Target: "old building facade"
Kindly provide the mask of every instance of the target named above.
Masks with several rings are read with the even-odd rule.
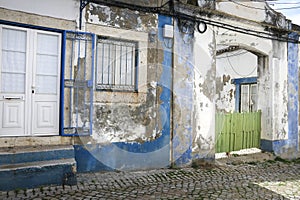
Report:
[[[261,111],[261,149],[272,151],[277,155],[295,158],[299,155],[298,114],[298,67],[299,63],[298,32],[292,30],[292,23],[282,15],[274,11],[264,2],[246,2],[247,6],[225,1],[124,1],[104,1],[98,0],[78,1],[74,0],[58,1],[21,2],[17,0],[1,1],[1,23],[0,27],[1,47],[0,147],[13,148],[23,146],[31,147],[53,145],[67,145],[74,148],[76,171],[83,172],[106,170],[129,170],[157,168],[175,166],[186,166],[199,159],[214,160],[216,139],[216,113],[223,113]]]

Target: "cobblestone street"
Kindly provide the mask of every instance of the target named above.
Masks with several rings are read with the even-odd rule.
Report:
[[[75,186],[60,186],[42,187],[33,189],[9,191],[10,192],[0,192],[0,199],[99,199],[231,199],[300,199],[300,162],[283,162],[271,160],[263,162],[252,162],[235,165],[218,164],[215,166],[206,166],[196,169],[192,168],[176,169],[163,169],[146,171],[128,172],[112,172],[98,173],[78,174],[78,184]]]

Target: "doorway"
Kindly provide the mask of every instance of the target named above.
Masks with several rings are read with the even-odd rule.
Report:
[[[0,35],[1,39],[0,44],[0,59],[1,63],[0,72],[0,81],[1,85],[0,90],[0,136],[19,136],[42,135],[59,135],[59,122],[60,72],[61,38],[61,34],[57,33],[17,27],[1,25],[0,28]]]

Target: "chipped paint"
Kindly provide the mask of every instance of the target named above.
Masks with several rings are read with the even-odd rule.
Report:
[[[205,159],[209,160],[214,158],[215,150],[214,151],[215,139],[215,99],[216,67],[215,52],[216,48],[215,31],[213,27],[209,27],[207,31],[203,35],[195,31],[195,45],[194,49],[195,61],[195,78],[193,96],[194,101],[193,120],[193,139],[192,137],[193,145],[192,147],[193,151],[193,159]],[[205,85],[205,83],[210,85]]]
[[[157,21],[156,14],[148,13],[149,14],[144,14],[137,11],[132,11],[127,9],[123,9],[114,7],[110,7],[92,3],[87,5],[86,18],[86,22],[101,25],[110,26],[118,28],[134,30],[138,31],[142,31],[144,32],[156,27]]]
[[[298,46],[290,43],[287,48],[286,42],[271,41],[267,39],[239,33],[208,25],[207,31],[201,34],[193,30],[188,33],[181,32],[176,20],[169,16],[165,16],[115,7],[111,7],[90,3],[85,8],[83,24],[84,30],[100,35],[128,40],[138,40],[139,50],[139,63],[138,92],[110,91],[100,91],[94,90],[93,115],[93,133],[91,137],[82,137],[79,142],[88,144],[84,148],[78,147],[81,158],[80,169],[83,171],[97,168],[93,159],[97,158],[100,169],[143,169],[153,167],[167,167],[171,161],[180,165],[190,164],[193,159],[213,159],[215,152],[215,112],[233,112],[235,108],[235,100],[236,92],[231,80],[235,78],[254,76],[258,76],[258,100],[259,108],[262,112],[262,134],[263,144],[268,143],[277,154],[293,154],[297,148],[298,120],[298,80],[295,75],[298,71],[296,53]],[[290,22],[276,13],[269,13],[231,6],[229,10],[223,6],[227,2],[223,1],[217,4],[217,10],[240,15],[246,19],[239,18],[217,11],[210,15],[200,13],[196,15],[238,27],[260,31],[265,31],[265,23],[272,24],[278,28],[289,28]],[[38,11],[27,13],[29,8],[23,7],[19,11],[0,8],[3,20],[22,23],[68,30],[77,30],[76,21],[78,21],[78,1],[73,3],[67,14],[72,17],[65,20],[62,12],[49,14]],[[221,59],[216,58],[216,51],[224,47],[236,46],[241,50],[248,52],[250,59],[240,56],[230,59],[230,64],[227,58]],[[182,0],[181,2],[189,3],[183,11],[203,9],[209,1]],[[163,28],[165,24],[174,24],[175,32],[174,41],[163,37]],[[82,107],[78,106],[79,115],[78,122],[72,121],[80,126],[89,123],[79,112],[84,112]],[[75,56],[73,66],[80,65],[77,61],[84,62],[85,57],[79,49],[80,54]],[[138,2],[132,0],[129,2],[144,5],[154,5],[158,2],[152,0]],[[265,9],[265,2],[246,2],[253,3]],[[241,63],[245,66],[244,71],[238,67]],[[208,5],[211,9],[214,2],[210,1]],[[79,93],[79,101],[85,95]],[[69,105],[65,104],[62,108],[69,109]],[[192,24],[189,28],[193,29],[194,22],[188,22]],[[201,8],[192,7],[198,3]],[[148,39],[151,32],[153,41]],[[65,115],[63,120],[69,120]],[[86,157],[88,149],[90,154]],[[248,65],[244,65],[245,59]],[[66,92],[66,96],[71,95]]]
[[[192,134],[193,130],[192,123],[193,101],[193,89],[194,71],[194,67],[193,60],[194,62],[193,51],[193,35],[191,34],[181,32],[182,25],[176,20],[174,23],[174,35],[175,39],[174,46],[174,51],[173,92],[173,158],[173,162],[180,166],[192,163],[191,162]]]

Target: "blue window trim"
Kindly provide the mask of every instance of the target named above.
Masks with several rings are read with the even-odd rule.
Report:
[[[0,24],[8,25],[12,26],[16,26],[20,27],[33,29],[47,31],[62,33],[63,33],[64,30],[60,29],[58,29],[46,27],[34,25],[21,23],[15,22],[10,21],[0,20]]]
[[[64,49],[62,49],[62,59],[61,70],[62,70],[61,74],[63,75],[61,79],[61,97],[60,124],[60,135],[63,136],[85,136],[92,135],[92,131],[93,123],[92,124],[93,116],[93,95],[94,87],[93,89],[94,75],[94,68],[95,48],[95,38],[96,38],[95,34],[88,32],[65,30],[63,33],[62,47],[64,47]],[[90,113],[89,119],[90,117],[89,130],[89,134],[87,135],[78,133],[70,134],[65,134],[64,131],[64,104],[64,90],[65,78],[64,80],[65,63],[66,48],[67,33],[74,33],[90,35],[92,39],[92,48],[91,46],[92,51],[91,76],[91,80],[88,80],[88,85],[90,88]]]
[[[75,134],[65,135],[64,132],[64,76],[65,66],[66,44],[66,34],[69,32],[73,32],[80,33],[89,34],[92,36],[92,40],[95,41],[95,35],[91,33],[68,30],[59,29],[46,27],[28,24],[22,23],[3,20],[0,20],[0,24],[12,26],[25,28],[39,30],[53,32],[60,33],[62,34],[61,47],[61,66],[60,87],[60,100],[59,105],[60,109],[59,112],[59,131],[61,136],[72,136],[77,135],[79,134]],[[92,81],[89,82],[89,85],[93,85],[94,75],[94,52],[92,54],[92,73],[91,77]],[[92,132],[92,123],[90,123],[90,131],[89,133],[91,136]],[[94,50],[95,48],[95,42],[92,42],[92,49]],[[93,95],[90,95],[90,102],[93,102]],[[91,120],[92,118],[92,107],[91,105],[90,118]],[[91,89],[93,93],[93,86]]]
[[[240,111],[240,99],[241,89],[241,85],[246,84],[253,84],[257,83],[257,77],[250,77],[246,78],[242,78],[232,79],[231,83],[236,85],[235,96],[235,111],[238,112]]]
[[[238,85],[244,84],[248,84],[257,83],[257,77],[250,77],[248,78],[242,78],[232,79],[231,83],[234,84],[240,84]]]
[[[65,53],[65,45],[64,40],[66,36],[64,30],[40,26],[15,22],[10,21],[0,20],[0,24],[18,27],[26,28],[30,29],[46,31],[60,33],[62,34],[61,45],[61,67],[60,86],[60,93],[59,112],[59,129],[60,135],[63,135],[61,130],[63,130],[63,122],[64,110],[63,112],[64,104],[64,89],[63,85],[64,85],[63,81],[64,73]]]

